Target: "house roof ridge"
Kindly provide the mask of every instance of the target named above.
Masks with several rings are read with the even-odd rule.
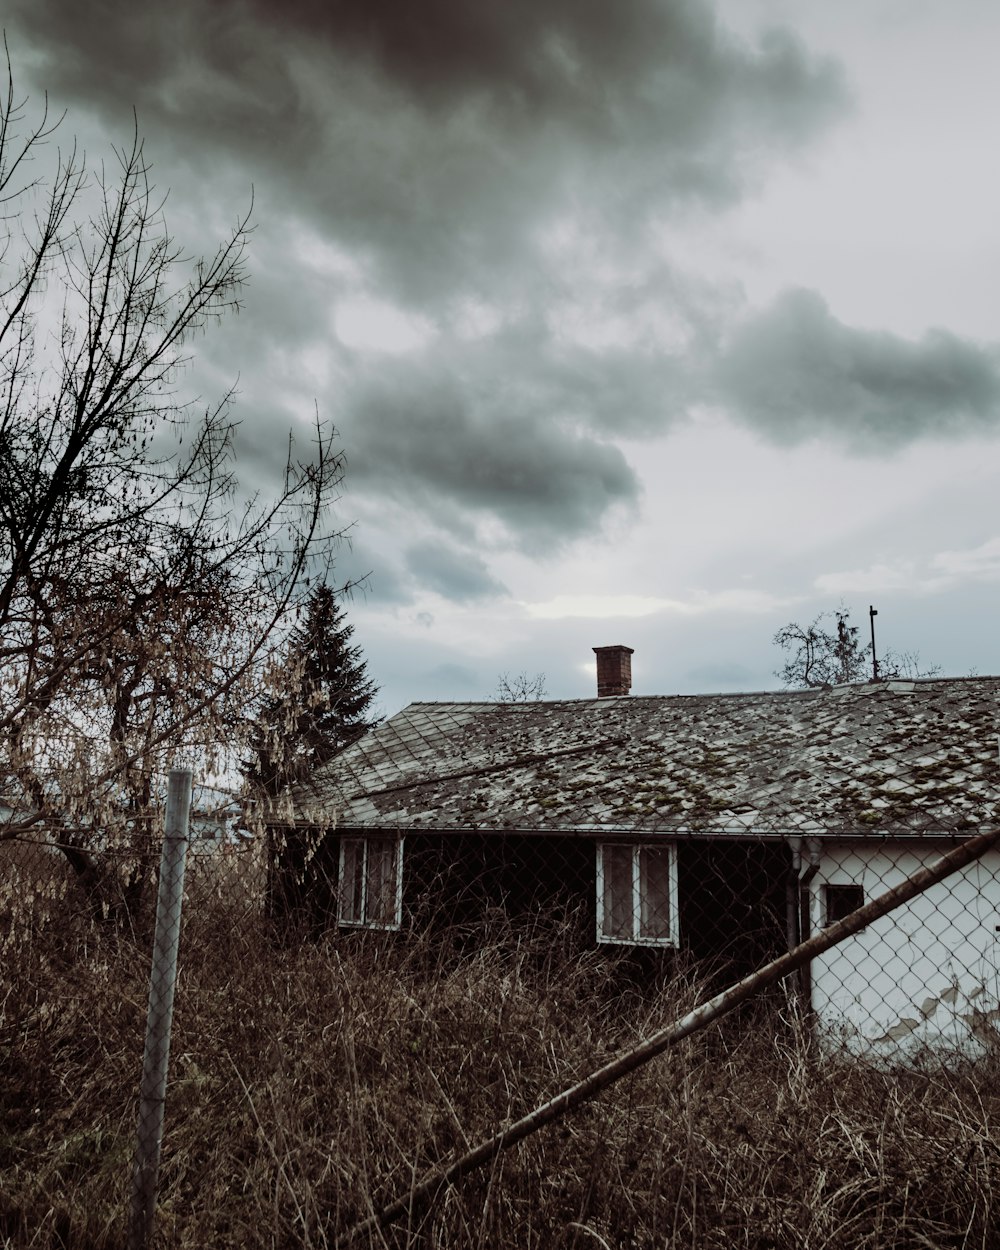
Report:
[[[717,698],[737,699],[769,697],[800,698],[806,696],[819,696],[833,691],[864,690],[874,693],[875,687],[892,692],[892,686],[904,683],[917,686],[930,686],[984,682],[1000,682],[1000,674],[972,674],[963,676],[895,677],[880,679],[801,688],[780,688],[728,691],[723,690],[690,692],[632,694],[620,696],[594,696],[507,702],[489,699],[483,700],[413,700],[400,710],[411,708],[459,707],[532,708],[565,705],[600,704],[605,706],[617,701],[626,704],[642,701],[657,701]]]

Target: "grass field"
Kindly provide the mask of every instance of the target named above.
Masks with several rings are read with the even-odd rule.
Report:
[[[447,932],[434,939],[368,935],[280,941],[252,904],[216,881],[191,900],[182,944],[155,1244],[166,1247],[323,1247],[408,1187],[422,1170],[491,1133],[692,1004],[698,988],[686,973],[655,986],[638,984],[624,960],[574,948],[555,921],[513,930],[500,918],[478,934]],[[359,1244],[398,1247],[612,1247],[896,1250],[1000,1246],[993,1190],[1000,1185],[1000,1062],[890,1070],[815,1052],[779,996],[691,1039],[448,1192],[421,1216]],[[24,908],[30,922],[20,938],[8,927],[0,973],[0,1246],[102,1248],[123,1246],[146,1004],[148,937],[104,934],[68,910],[62,890],[49,909]]]

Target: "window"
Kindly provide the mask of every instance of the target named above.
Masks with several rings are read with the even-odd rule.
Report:
[[[864,905],[864,893],[862,885],[852,884],[842,884],[836,885],[826,884],[824,888],[825,896],[825,926],[829,926],[843,919]]]
[[[677,945],[679,938],[677,893],[676,847],[671,843],[650,844],[600,844],[597,849],[597,938],[599,942],[650,945]]]
[[[345,838],[340,841],[340,886],[338,896],[338,920],[341,925],[385,929],[400,928],[402,908],[402,839],[388,838]]]

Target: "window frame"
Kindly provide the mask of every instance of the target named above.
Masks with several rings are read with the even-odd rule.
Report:
[[[596,939],[599,944],[652,947],[663,949],[677,949],[680,944],[678,893],[677,848],[676,842],[663,840],[638,842],[599,842],[596,851]],[[606,878],[604,860],[606,849],[631,849],[631,937],[621,937],[605,934],[604,927]],[[638,931],[641,924],[642,904],[641,879],[641,856],[643,851],[667,852],[667,893],[669,934],[664,937],[642,936]]]
[[[387,931],[397,931],[402,927],[403,837],[357,835],[348,834],[340,837],[338,854],[337,922],[339,926],[348,928]],[[395,897],[393,901],[393,920],[388,922],[369,919],[368,894],[368,874],[369,848],[372,843],[391,844],[394,848]],[[344,916],[345,893],[345,870],[346,848],[348,842],[362,847],[361,870],[361,919],[348,918]]]

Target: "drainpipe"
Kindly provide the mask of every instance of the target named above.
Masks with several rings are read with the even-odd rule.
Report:
[[[791,868],[786,881],[786,938],[789,950],[810,937],[809,886],[820,866],[820,844],[818,839],[789,836],[787,841],[791,854]],[[807,1009],[811,1007],[811,988],[810,967],[807,963],[796,974],[797,984]]]
[[[791,867],[786,879],[786,907],[785,912],[786,944],[789,951],[795,948],[799,941],[799,883],[801,876],[801,867],[802,837],[789,837],[786,839],[791,855]]]
[[[807,940],[811,935],[810,900],[810,884],[820,868],[821,844],[818,838],[804,838],[803,843],[806,866],[799,879],[800,923],[801,940]],[[799,971],[799,982],[804,1004],[808,1010],[812,1010],[812,1000],[811,963],[806,963]]]

